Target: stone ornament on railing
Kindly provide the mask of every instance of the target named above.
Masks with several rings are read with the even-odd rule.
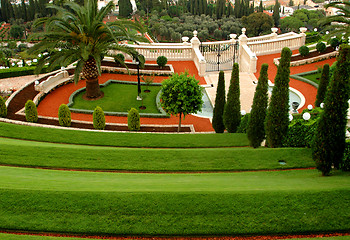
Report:
[[[271,35],[273,39],[277,38],[277,34],[278,28],[275,27],[271,28],[271,30],[272,31]]]
[[[237,36],[237,34],[230,34],[229,37],[230,35],[230,39],[234,44],[236,41],[236,39],[235,39]]]
[[[197,36],[198,32],[196,31],[197,30],[193,31],[193,38],[191,39],[191,43],[193,48],[199,48],[200,42]]]
[[[182,40],[184,45],[188,45],[189,43],[188,44],[189,37],[185,36],[181,38],[183,39]]]
[[[306,27],[303,27],[299,28],[299,29],[302,34],[306,34],[304,33],[308,30],[307,29]]]

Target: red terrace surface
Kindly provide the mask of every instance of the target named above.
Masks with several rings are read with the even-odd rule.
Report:
[[[115,237],[111,236],[99,236],[77,235],[70,234],[48,233],[37,233],[9,231],[0,231],[2,233],[20,235],[46,236],[55,237],[72,237],[86,239],[104,239],[125,240],[129,239],[140,240],[164,240],[168,239],[175,240],[268,240],[283,239],[306,238],[319,238],[328,237],[345,236],[349,236],[349,233],[329,233],[311,234],[305,235],[307,234],[291,235],[283,235],[279,236],[275,235],[269,236],[241,236],[233,237],[235,236],[207,237],[159,237],[155,236],[151,237],[124,236]]]
[[[55,90],[43,99],[38,106],[38,112],[40,116],[57,117],[58,113],[58,109],[61,104],[67,104],[69,101],[69,96],[75,91],[85,86],[85,81],[81,81],[76,85],[72,83],[65,85]],[[193,124],[194,128],[196,132],[210,132],[214,131],[211,124],[210,119],[198,117],[191,115],[187,115],[181,124],[188,125]],[[200,81],[200,84],[207,84],[204,78],[199,76],[197,69],[193,61],[189,61],[173,62],[169,61],[168,63],[173,65],[174,71],[178,73],[187,71],[191,75],[195,75],[195,78]],[[164,125],[178,125],[178,117],[173,116],[169,118],[141,118],[141,124]],[[101,84],[111,79],[126,81],[137,81],[137,75],[117,74],[105,73],[99,78]],[[92,114],[72,113],[72,119],[92,122]],[[127,124],[127,117],[106,116],[106,123],[122,123]],[[161,82],[168,77],[164,76],[156,76],[154,82]],[[154,62],[146,62],[149,63],[156,63]]]
[[[291,78],[290,81],[290,87],[295,88],[303,94],[305,98],[305,105],[300,109],[302,110],[306,108],[309,104],[314,105],[316,99],[317,89],[311,85]],[[277,71],[277,67],[273,63],[273,59],[280,57],[280,53],[276,54],[258,56],[257,69],[257,73],[254,74],[258,79],[261,66],[264,62],[269,64],[268,73],[269,78],[273,83]],[[336,58],[333,58],[325,60],[310,64],[292,67],[290,69],[291,75],[304,72],[315,70],[319,67],[327,63],[331,65],[336,61]],[[294,54],[298,53],[298,49],[292,52]]]

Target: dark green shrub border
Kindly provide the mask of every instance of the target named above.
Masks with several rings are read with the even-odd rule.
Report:
[[[37,66],[32,66],[30,67],[14,67],[0,70],[0,79],[7,78],[23,76],[30,75],[34,75],[34,71],[36,67]],[[49,67],[44,67],[41,71],[40,73],[47,73],[47,68]],[[56,68],[53,70],[57,70],[59,68]]]
[[[161,118],[169,118],[170,116],[161,108],[160,101],[160,95],[161,91],[160,90],[156,97],[156,103],[157,107],[160,112],[161,113],[140,113],[140,117]],[[74,91],[69,98],[69,102],[67,105],[71,111],[72,112],[81,113],[92,114],[93,110],[71,108],[69,107],[73,105],[73,100],[76,95],[83,91],[85,91],[85,87]],[[116,80],[109,80],[103,84],[100,84],[100,88],[105,87],[112,83],[127,84],[137,85],[137,82],[132,82]],[[128,116],[128,112],[109,112],[107,111],[103,113],[106,115],[117,116]],[[153,83],[149,85],[152,85],[157,86],[161,86],[161,83]],[[141,85],[145,85],[145,83],[141,83]]]

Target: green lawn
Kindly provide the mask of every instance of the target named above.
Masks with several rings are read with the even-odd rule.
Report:
[[[311,157],[311,153],[310,149],[304,148],[283,148],[277,149],[261,148],[257,149],[249,148],[215,148],[179,149],[175,148],[167,149],[123,148],[88,146],[37,142],[3,138],[0,138],[0,143],[2,150],[0,153],[0,164],[7,164],[19,166],[33,166],[59,168],[91,169],[114,170],[147,171],[232,171],[268,169],[276,169],[310,167],[314,167],[315,165]],[[278,161],[285,161],[286,165],[281,165]]]
[[[321,72],[316,72],[318,73],[303,75],[302,77],[310,80],[318,84],[320,83],[320,80],[319,80],[321,76]]]
[[[160,113],[157,107],[156,102],[156,96],[160,90],[161,86],[150,86],[149,88],[152,92],[146,93],[142,91],[143,103],[146,109],[142,110],[138,108],[142,105],[142,101],[136,101],[137,91],[137,85],[129,84],[112,83],[100,89],[104,92],[104,97],[98,100],[94,101],[88,101],[83,99],[82,96],[85,92],[85,91],[78,93],[73,100],[74,104],[69,107],[72,108],[79,109],[94,110],[96,106],[100,106],[105,112],[128,112],[132,107],[138,109],[140,113]],[[142,90],[144,90],[146,86],[142,86]]]
[[[208,174],[130,174],[75,172],[0,167],[2,179],[0,183],[0,225],[0,229],[24,230],[105,235],[111,234],[120,235],[244,235],[322,232],[350,230],[350,182],[349,173],[336,172],[333,177],[323,177],[315,170],[307,170],[276,172],[255,172]]]
[[[223,134],[174,134],[138,133],[103,132],[75,131],[69,130],[44,128],[4,123],[0,122],[0,136],[21,139],[25,139],[46,142],[66,143],[75,144],[106,146],[135,147],[175,148],[200,148],[215,147],[248,146],[249,144],[246,134],[239,133],[231,134],[227,133]]]

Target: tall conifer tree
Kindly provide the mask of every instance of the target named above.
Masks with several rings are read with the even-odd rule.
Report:
[[[289,86],[290,64],[291,57],[292,51],[286,47],[282,49],[280,61],[275,78],[274,86],[270,102],[266,119],[266,126],[265,124],[267,142],[269,147],[277,148],[278,147],[282,147],[284,139],[286,135],[288,130],[289,118]]]
[[[322,102],[323,102],[326,95],[327,88],[329,83],[329,76],[330,78],[329,71],[330,67],[329,64],[325,64],[323,67],[321,76],[320,83],[318,88],[317,93],[315,104],[316,107],[319,107]]]
[[[342,45],[340,48],[335,71],[330,83],[329,89],[326,94],[324,111],[321,116],[315,133],[314,142],[312,149],[313,153],[312,154],[314,161],[315,159],[317,169],[322,172],[322,175],[328,175],[333,164],[335,168],[339,168],[342,162],[345,146],[346,115],[347,115],[350,86],[350,45]]]
[[[240,125],[241,119],[241,111],[240,96],[239,75],[239,67],[238,63],[234,63],[231,76],[229,90],[227,96],[227,102],[225,105],[223,117],[223,121],[226,129],[229,133],[233,133],[237,131],[238,126]]]
[[[216,94],[215,103],[213,111],[213,114],[212,125],[216,133],[223,133],[225,129],[225,127],[223,121],[223,115],[225,104],[225,97],[226,99],[225,92],[225,85],[224,72],[220,70],[219,74],[218,83]]]
[[[268,74],[267,72],[268,68],[268,64],[262,64],[259,78],[258,82],[254,96],[252,108],[250,115],[247,132],[247,135],[251,146],[255,148],[259,147],[265,138],[265,129],[264,125],[266,116],[268,101]]]

